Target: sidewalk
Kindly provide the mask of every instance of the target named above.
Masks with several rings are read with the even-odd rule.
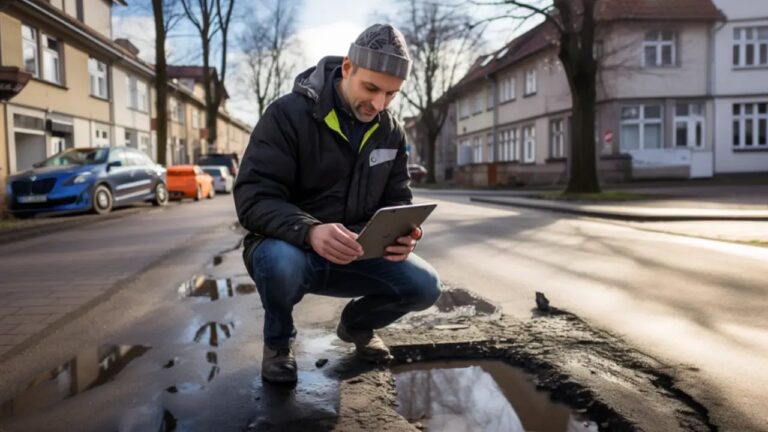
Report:
[[[687,186],[673,183],[618,189],[624,192],[646,195],[647,199],[618,202],[575,202],[550,200],[531,197],[541,192],[485,191],[479,194],[468,191],[471,201],[554,212],[612,220],[638,229],[708,239],[744,243],[768,247],[768,185],[705,185]]]

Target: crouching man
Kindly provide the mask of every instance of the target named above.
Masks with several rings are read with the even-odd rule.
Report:
[[[406,139],[403,129],[387,109],[408,76],[411,64],[403,35],[392,26],[376,24],[364,31],[351,46],[346,57],[325,57],[315,66],[297,76],[292,92],[273,102],[261,117],[252,134],[233,191],[239,221],[249,232],[245,242],[244,257],[246,268],[256,284],[265,311],[262,377],[271,382],[296,382],[297,368],[291,344],[296,335],[292,314],[293,308],[307,293],[353,298],[344,308],[337,329],[338,338],[355,345],[357,356],[374,363],[391,360],[390,351],[374,331],[388,325],[409,312],[426,309],[436,301],[440,293],[440,281],[435,270],[412,251],[422,234],[419,228],[387,248],[386,257],[357,261],[363,253],[356,234],[380,207],[410,204],[412,199],[407,168]]]

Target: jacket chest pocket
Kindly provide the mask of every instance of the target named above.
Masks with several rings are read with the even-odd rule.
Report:
[[[396,158],[398,149],[376,149],[370,152],[368,159],[368,166],[373,167],[380,164],[392,161]]]

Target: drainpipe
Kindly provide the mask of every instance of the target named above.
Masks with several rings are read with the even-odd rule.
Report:
[[[715,90],[717,76],[716,71],[716,50],[715,46],[716,37],[719,32],[728,23],[724,21],[719,24],[714,25],[710,28],[708,44],[708,58],[707,79],[708,83],[707,93],[707,97],[712,99],[713,104],[712,127],[713,132],[711,137],[712,147],[712,173],[714,178],[716,166],[718,123],[717,125],[716,106],[717,98]]]

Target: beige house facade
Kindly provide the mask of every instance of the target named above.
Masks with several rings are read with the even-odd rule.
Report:
[[[34,164],[67,148],[99,146],[126,146],[140,149],[157,161],[157,140],[154,126],[155,120],[154,68],[138,59],[138,50],[127,40],[112,41],[111,15],[113,7],[125,6],[124,0],[17,0],[0,8],[0,66],[16,67],[32,76],[27,85],[9,101],[0,103],[0,190],[4,194],[6,177],[31,168]],[[193,162],[198,156],[210,150],[206,140],[203,88],[198,82],[173,80],[169,84],[169,164]],[[242,153],[251,127],[231,117],[223,104],[220,113],[221,146],[231,152]]]

